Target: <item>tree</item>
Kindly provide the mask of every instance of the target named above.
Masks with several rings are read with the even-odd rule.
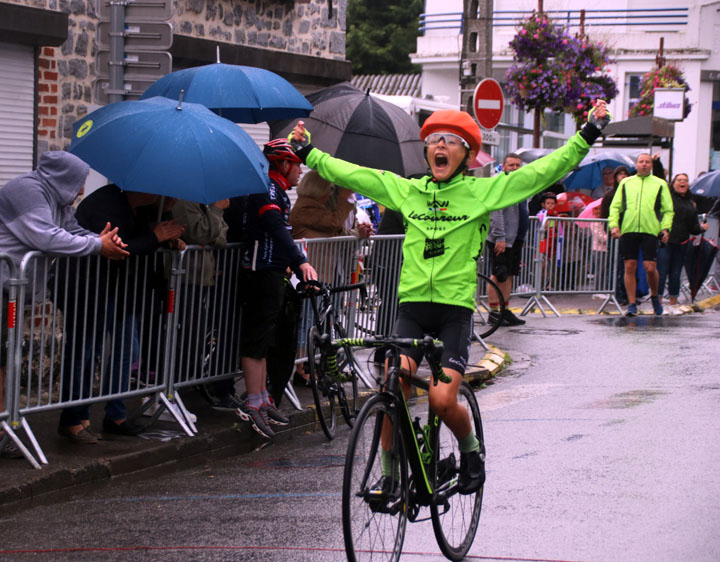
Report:
[[[506,90],[513,103],[525,111],[550,109],[554,111],[571,113],[579,125],[587,119],[587,107],[591,101],[599,98],[609,101],[615,98],[618,92],[615,82],[608,72],[609,58],[607,46],[593,42],[584,35],[574,37],[569,35],[565,29],[555,24],[543,13],[533,13],[530,18],[521,24],[516,35],[510,43],[510,47],[514,50],[516,63],[509,68],[506,75]]]
[[[386,74],[416,72],[418,67],[410,62],[409,55],[416,50],[416,39],[418,35],[419,16],[424,8],[424,0],[348,0],[347,25],[347,39],[346,56],[352,63],[352,74]]]

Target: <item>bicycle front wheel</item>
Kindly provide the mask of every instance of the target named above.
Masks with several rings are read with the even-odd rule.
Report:
[[[309,370],[309,379],[316,408],[316,414],[321,427],[326,436],[331,441],[335,435],[337,414],[336,409],[336,394],[333,388],[335,381],[325,370],[325,355],[318,352],[319,333],[315,325],[308,330],[307,347]]]
[[[358,388],[358,366],[351,346],[345,346],[338,350],[338,369],[345,375],[348,380],[344,383],[337,383],[337,392],[338,400],[342,414],[348,426],[353,427],[354,421],[359,411]],[[335,323],[335,330],[334,339],[343,339],[347,337],[344,328],[339,323]]]
[[[475,328],[474,332],[475,336],[482,339],[488,337],[500,327],[505,310],[505,303],[500,289],[497,284],[488,277],[482,274],[477,274],[477,286],[475,314]]]
[[[343,532],[347,557],[350,562],[371,561],[397,561],[401,555],[407,521],[408,503],[408,469],[405,445],[397,423],[392,399],[383,395],[375,395],[368,400],[358,415],[350,439],[346,456],[343,482],[342,505]],[[381,436],[383,425],[386,429],[386,442],[392,473],[385,494],[376,495],[382,475],[381,467],[383,446]]]
[[[440,423],[435,430],[433,441],[434,443],[435,489],[447,489],[447,501],[441,504],[431,505],[431,518],[437,542],[444,555],[451,560],[463,560],[472,545],[478,527],[481,510],[483,494],[482,488],[474,494],[462,495],[457,492],[457,478],[459,473],[460,455],[457,439],[445,424]],[[479,408],[471,387],[464,381],[459,388],[458,402],[467,412],[473,428],[480,443],[480,450],[484,459],[485,453],[484,438]]]

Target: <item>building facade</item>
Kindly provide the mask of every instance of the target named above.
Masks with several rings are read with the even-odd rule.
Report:
[[[100,70],[95,66],[98,51],[99,3],[106,0],[1,0],[0,5],[0,187],[10,179],[33,168],[39,154],[46,150],[66,149],[70,143],[73,123],[99,104],[95,89]],[[346,0],[174,0],[170,18],[172,45],[168,50],[172,57],[172,70],[215,62],[218,45],[222,62],[266,68],[286,78],[304,93],[351,78],[350,64],[345,59],[345,26]]]
[[[585,9],[585,33],[592,39],[611,46],[614,61],[610,69],[620,93],[609,107],[616,121],[627,118],[629,109],[638,98],[640,77],[653,68],[662,37],[665,60],[682,70],[691,90],[687,94],[692,110],[687,118],[675,124],[673,171],[686,171],[693,180],[702,171],[720,168],[720,1],[700,2],[609,0],[601,6],[585,1],[545,0],[542,8],[558,23],[568,26],[571,33],[579,32],[580,10]],[[459,105],[460,95],[459,86],[462,0],[426,0],[422,21],[423,35],[417,39],[417,52],[410,58],[423,68],[422,96]],[[512,63],[512,52],[508,45],[515,33],[518,19],[529,16],[533,6],[519,0],[495,0],[492,32],[493,76],[502,83],[506,71]],[[531,146],[532,115],[521,113],[507,102],[500,133],[499,154],[524,146]],[[563,115],[547,114],[543,143],[544,147],[556,147],[575,130],[571,119]]]

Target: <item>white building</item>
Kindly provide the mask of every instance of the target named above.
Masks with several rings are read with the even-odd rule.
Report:
[[[620,91],[609,107],[616,121],[627,118],[629,107],[639,96],[639,78],[654,67],[661,36],[664,40],[664,54],[667,60],[682,70],[691,89],[687,95],[692,107],[691,115],[675,125],[673,171],[686,171],[693,180],[703,170],[720,169],[720,1],[694,2],[655,0],[608,0],[600,6],[588,1],[544,0],[543,9],[559,23],[571,21],[570,33],[577,33],[580,9],[586,9],[586,34],[592,39],[610,45],[614,51],[615,61],[610,68]],[[463,0],[426,0],[423,20],[424,32],[417,42],[417,52],[410,57],[422,67],[421,96],[459,105],[459,58],[462,38],[460,28]],[[493,49],[493,76],[502,83],[506,70],[513,63],[509,43],[516,32],[514,22],[529,15],[534,3],[517,0],[497,0],[494,4]],[[501,154],[522,146],[531,146],[532,138],[522,130],[532,128],[532,115],[520,113],[507,102],[496,153]],[[545,147],[556,147],[575,130],[570,117],[547,114],[543,141]]]

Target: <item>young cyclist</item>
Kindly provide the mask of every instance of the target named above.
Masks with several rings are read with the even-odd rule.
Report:
[[[599,101],[590,113],[588,123],[560,149],[510,174],[501,174],[492,178],[477,178],[464,175],[469,162],[473,161],[481,145],[481,129],[468,113],[455,110],[438,110],[425,121],[420,132],[425,144],[425,156],[432,175],[416,179],[405,179],[390,172],[365,168],[334,158],[311,145],[302,122],[298,122],[290,138],[293,147],[306,164],[328,180],[358,192],[389,208],[403,213],[407,228],[403,248],[403,262],[398,291],[400,306],[394,332],[402,337],[421,338],[428,333],[444,342],[442,361],[443,371],[453,379],[449,384],[430,385],[430,405],[458,439],[461,456],[461,465],[458,486],[461,493],[470,494],[482,488],[485,478],[484,458],[466,411],[457,402],[457,394],[468,359],[476,282],[476,259],[481,252],[487,234],[488,214],[526,199],[562,178],[579,163],[610,119],[603,101]],[[384,494],[392,494],[389,455],[383,455],[383,479],[377,484]],[[423,355],[407,349],[402,366],[414,374]]]

